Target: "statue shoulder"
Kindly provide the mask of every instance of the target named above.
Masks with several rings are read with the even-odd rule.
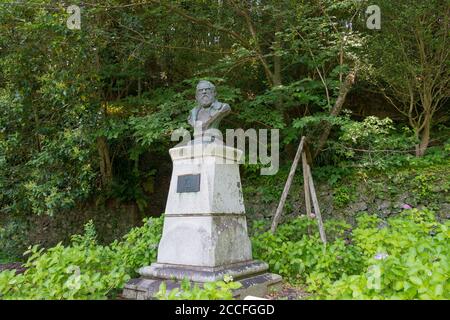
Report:
[[[195,122],[197,117],[198,109],[199,109],[198,107],[194,107],[191,111],[188,117],[188,123],[191,123],[189,124],[194,125]]]
[[[231,110],[231,106],[230,108],[229,104],[217,101],[215,102],[214,102],[212,106],[214,110],[221,112],[227,111]]]

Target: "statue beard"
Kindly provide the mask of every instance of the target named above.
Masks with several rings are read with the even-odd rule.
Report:
[[[200,95],[199,102],[198,100],[200,106],[204,108],[208,107],[214,102],[214,98],[208,95],[202,95],[201,97]]]

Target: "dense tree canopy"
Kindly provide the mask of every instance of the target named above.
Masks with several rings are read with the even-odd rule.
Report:
[[[179,1],[69,1],[82,7],[80,31],[67,28],[67,2],[36,0],[22,3],[0,0],[0,189],[0,209],[7,213],[53,214],[95,194],[135,202],[142,208],[147,205],[149,184],[158,164],[142,161],[149,152],[165,154],[171,145],[170,134],[174,129],[187,126],[186,117],[193,105],[194,85],[201,78],[211,79],[218,85],[220,99],[231,104],[234,113],[224,122],[228,127],[281,128],[282,146],[289,156],[302,135],[308,135],[318,152],[328,143],[329,149],[322,154],[338,153],[332,149],[333,134],[342,124],[352,120],[346,112],[341,116],[346,95],[361,75],[357,90],[370,90],[393,103],[387,107],[393,115],[399,110],[407,115],[406,123],[416,133],[411,145],[420,143],[418,155],[424,154],[439,107],[442,111],[448,97],[448,6],[445,1],[380,1],[383,18],[381,31],[367,29],[365,13],[368,3],[364,1],[343,0]],[[401,12],[398,20],[391,17],[394,12]],[[323,155],[318,161],[327,162],[331,159]],[[404,99],[411,92],[415,99]],[[408,112],[411,103],[415,112]]]

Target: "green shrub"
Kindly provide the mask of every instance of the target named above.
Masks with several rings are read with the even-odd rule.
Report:
[[[5,299],[106,299],[115,290],[121,288],[124,284],[135,272],[136,268],[149,264],[156,259],[156,251],[162,228],[162,218],[144,219],[144,226],[132,229],[121,242],[117,241],[108,246],[99,245],[96,240],[96,234],[92,222],[85,225],[85,232],[83,236],[77,235],[73,236],[71,245],[66,247],[60,243],[56,246],[46,250],[37,246],[32,247],[25,253],[30,255],[25,265],[27,269],[24,274],[16,275],[14,271],[7,271],[0,273],[0,298]]]
[[[337,142],[331,143],[334,145],[333,150],[348,160],[356,161],[357,165],[363,167],[384,170],[391,167],[398,167],[407,164],[410,157],[409,154],[417,142],[412,131],[406,127],[396,129],[392,120],[389,118],[380,119],[374,116],[368,116],[362,122],[349,120],[341,126],[341,134]]]
[[[350,234],[348,225],[339,221],[328,221],[325,225],[330,240],[326,247],[321,243],[315,220],[301,217],[280,226],[275,235],[268,232],[262,232],[253,237],[254,257],[267,261],[271,270],[281,275],[288,281],[292,283],[306,284],[309,291],[315,294],[314,298],[339,299],[450,299],[449,265],[450,249],[449,244],[449,221],[442,223],[436,220],[434,213],[428,210],[404,210],[401,215],[384,220],[376,216],[364,214],[357,219],[357,226]],[[260,229],[262,225],[255,224],[256,230]]]
[[[341,208],[345,207],[346,206],[350,203],[356,200],[356,191],[354,187],[345,186],[341,186],[337,188],[336,188],[334,192],[333,198],[333,202],[336,207]]]
[[[448,259],[450,255],[449,238],[449,221],[442,223],[437,222],[432,212],[425,210],[408,210],[401,216],[388,219],[387,223],[374,216],[362,216],[359,220],[359,227],[353,231],[356,245],[362,249],[366,258],[367,269],[359,275],[349,276],[345,275],[327,289],[326,297],[330,299],[450,299],[449,264]]]
[[[347,223],[335,220],[326,221],[325,226],[329,242],[323,245],[318,234],[316,220],[305,217],[300,217],[280,225],[275,235],[266,231],[266,224],[263,220],[253,223],[253,249],[254,257],[268,262],[271,270],[282,275],[288,281],[294,284],[305,284],[315,298],[338,299],[450,299],[449,264],[449,221],[439,222],[431,211],[413,209],[404,211],[401,215],[384,220],[376,216],[364,214],[357,218],[357,226],[353,231]],[[163,217],[145,220],[142,227],[132,229],[121,241],[115,241],[108,246],[102,246],[97,243],[95,230],[92,221],[86,225],[84,235],[74,235],[70,246],[65,247],[61,244],[47,250],[32,247],[26,253],[30,255],[26,264],[27,270],[24,274],[16,275],[14,271],[0,272],[0,298],[5,299],[104,299],[112,297],[115,290],[119,290],[128,279],[135,275],[136,269],[155,261],[158,243],[161,236]],[[232,299],[232,289],[238,288],[240,284],[226,280],[205,284],[203,288],[190,285],[188,281],[183,281],[180,289],[167,292],[166,287],[162,285],[156,297],[160,299]]]
[[[3,222],[0,222],[0,261],[19,261],[22,254],[28,246],[27,232],[30,226],[26,220],[19,216],[18,216],[11,220]]]
[[[279,226],[276,233],[266,232],[254,236],[252,240],[254,257],[267,262],[273,272],[280,274],[288,281],[294,283],[307,283],[311,286],[311,290],[321,286],[323,282],[338,280],[344,274],[358,274],[363,268],[360,251],[356,247],[346,244],[344,239],[337,237],[324,246],[321,241],[318,233],[316,220],[305,217],[300,217]],[[336,235],[342,235],[347,225],[333,221],[326,224],[326,229],[330,233]]]
[[[131,229],[129,233],[125,235],[122,241],[116,241],[111,244],[111,246],[115,252],[119,261],[127,267],[126,271],[131,275],[136,275],[136,270],[143,266],[149,265],[153,262],[156,261],[158,245],[162,234],[163,222],[163,216],[156,218],[145,218],[143,226]]]

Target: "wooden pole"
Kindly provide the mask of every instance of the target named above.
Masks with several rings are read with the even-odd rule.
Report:
[[[305,137],[303,136],[301,140],[296,154],[288,176],[280,201],[273,219],[271,227],[271,232],[273,233],[275,232],[280,219],[281,219],[281,215],[284,207],[289,190],[291,186],[296,169],[302,153],[303,147],[305,141]]]
[[[312,177],[310,167],[311,166],[307,165],[307,171],[309,186],[310,191],[313,204],[319,228],[319,231],[322,242],[326,245],[327,241],[322,219],[318,202],[316,194]]]
[[[305,150],[304,152],[303,150],[302,155],[303,172],[304,182],[305,204],[307,215],[310,219],[312,214],[311,205],[311,200],[309,188],[308,169],[307,171],[308,164]]]

